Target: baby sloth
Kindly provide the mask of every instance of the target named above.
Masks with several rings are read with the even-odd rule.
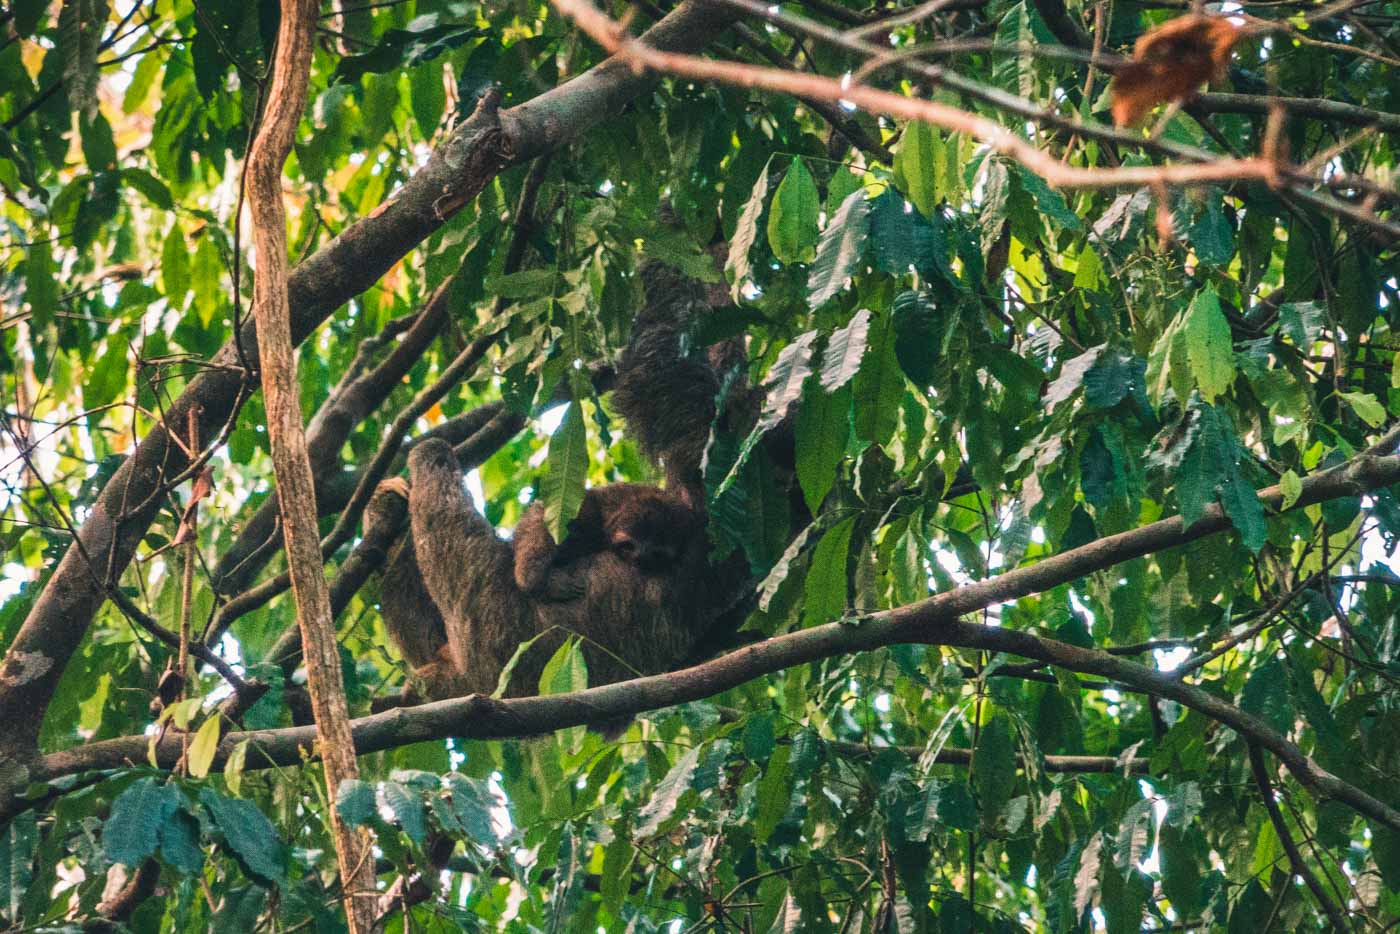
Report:
[[[412,533],[391,557],[381,585],[381,611],[387,630],[414,671],[418,691],[432,699],[495,691],[500,674],[522,642],[539,637],[514,668],[506,696],[534,695],[543,666],[571,633],[581,637],[591,685],[667,671],[683,659],[703,634],[706,540],[701,517],[682,494],[639,484],[615,484],[589,490],[563,542],[556,545],[547,529],[543,504],[533,504],[518,524],[512,542],[503,541],[470,502],[453,448],[443,440],[420,443],[409,455],[408,509]],[[403,495],[403,480],[382,483],[366,515],[367,526],[382,520],[386,497]]]

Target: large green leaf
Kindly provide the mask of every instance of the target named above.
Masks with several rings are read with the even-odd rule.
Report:
[[[562,543],[566,537],[569,524],[577,514],[584,498],[588,466],[587,438],[581,402],[570,402],[560,426],[550,440],[545,473],[540,482],[540,500],[544,504],[547,526],[555,541]]]
[[[107,858],[134,868],[156,852],[162,827],[171,820],[180,802],[180,793],[177,788],[153,777],[145,777],[134,782],[113,801],[110,815],[103,825],[102,839]]]
[[[774,256],[782,263],[807,262],[812,259],[814,247],[817,241],[820,209],[820,200],[814,180],[800,157],[795,157],[774,195],[768,218],[767,234]]]
[[[1213,403],[1217,397],[1228,391],[1234,379],[1235,371],[1230,326],[1221,309],[1218,297],[1212,288],[1207,287],[1196,295],[1187,314],[1185,330],[1186,352],[1198,387],[1205,402]]]

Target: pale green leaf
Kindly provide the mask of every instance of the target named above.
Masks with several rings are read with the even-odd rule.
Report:
[[[547,527],[556,542],[563,542],[566,537],[569,524],[577,514],[584,497],[588,464],[587,441],[581,402],[575,401],[570,403],[559,428],[551,438],[546,459],[546,472],[540,482],[540,498],[545,507]]]
[[[1230,326],[1221,309],[1219,300],[1212,288],[1206,288],[1197,294],[1188,312],[1185,330],[1187,356],[1199,391],[1206,402],[1213,403],[1216,398],[1228,391],[1235,377],[1235,367]]]
[[[841,388],[855,376],[859,369],[866,347],[871,315],[868,310],[862,309],[855,314],[846,327],[835,330],[828,341],[822,360],[820,381],[823,388],[829,393]]]
[[[749,255],[757,238],[758,227],[767,196],[770,158],[759,175],[741,214],[730,244],[725,268],[731,282],[732,297],[738,303],[742,291],[753,275]]]
[[[856,270],[866,244],[870,209],[863,187],[850,194],[843,202],[822,233],[815,256],[810,268],[807,283],[809,304],[815,310],[840,293]]]

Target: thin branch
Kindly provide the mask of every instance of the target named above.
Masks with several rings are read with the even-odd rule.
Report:
[[[1252,772],[1263,802],[1278,838],[1288,857],[1293,873],[1303,879],[1336,931],[1341,932],[1352,930],[1340,907],[1332,901],[1303,857],[1280,811],[1261,750],[1254,742],[1246,742]]]
[[[639,69],[649,69],[681,76],[779,92],[805,98],[845,101],[874,113],[924,122],[978,139],[995,152],[1009,156],[1057,187],[1106,189],[1151,186],[1190,187],[1249,178],[1276,184],[1280,169],[1275,161],[1261,158],[1219,159],[1205,163],[1126,167],[1114,169],[1084,168],[1063,164],[1006,127],[965,110],[935,101],[911,98],[852,82],[731,61],[718,61],[690,55],[662,51],[630,38],[619,24],[602,13],[587,0],[551,0],[561,13],[574,19],[586,34]]]

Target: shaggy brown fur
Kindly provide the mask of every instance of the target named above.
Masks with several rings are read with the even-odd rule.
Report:
[[[386,626],[414,671],[420,692],[431,698],[491,692],[520,643],[541,636],[516,665],[506,694],[512,697],[536,693],[542,668],[568,634],[583,636],[590,683],[601,684],[666,670],[684,656],[703,633],[705,537],[693,511],[678,497],[658,488],[621,484],[590,490],[563,546],[556,546],[547,530],[541,505],[532,506],[517,528],[513,543],[502,540],[469,500],[453,450],[446,442],[426,441],[409,454],[412,555],[405,548],[394,556],[381,588],[381,607]],[[376,497],[401,494],[392,484],[377,491]]]

